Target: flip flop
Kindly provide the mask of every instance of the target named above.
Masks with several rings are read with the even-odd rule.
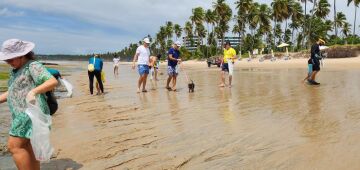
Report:
[[[146,93],[148,91],[146,90],[142,90],[142,92]]]
[[[173,90],[169,87],[167,87],[165,88],[169,91],[171,91]]]

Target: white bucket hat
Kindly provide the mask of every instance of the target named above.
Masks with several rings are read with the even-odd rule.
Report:
[[[11,59],[23,56],[30,52],[34,49],[35,45],[33,42],[24,41],[17,39],[10,39],[3,42],[0,53],[0,60],[2,60],[2,61]]]

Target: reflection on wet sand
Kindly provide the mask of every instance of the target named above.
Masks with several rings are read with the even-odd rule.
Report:
[[[322,85],[317,87],[301,84],[304,74],[304,69],[263,69],[259,68],[247,69],[236,69],[232,88],[219,88],[219,70],[196,67],[186,70],[196,84],[195,93],[188,94],[185,78],[180,73],[177,92],[170,92],[165,89],[166,75],[159,76],[160,81],[148,81],[148,93],[136,94],[136,85],[137,73],[125,65],[120,65],[120,78],[112,78],[110,63],[107,68],[108,75],[105,90],[108,94],[101,96],[89,96],[86,73],[80,73],[70,78],[77,88],[73,98],[62,100],[60,112],[55,116],[52,138],[55,147],[59,153],[56,159],[65,159],[70,158],[83,166],[83,169],[237,169],[359,169],[360,141],[360,106],[359,85],[359,70],[340,70],[324,69],[318,77]]]

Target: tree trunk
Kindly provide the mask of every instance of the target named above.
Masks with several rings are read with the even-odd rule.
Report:
[[[294,31],[295,29],[293,27],[292,32],[292,41],[291,39],[292,44],[292,48],[293,50],[292,51],[294,52],[294,44],[296,43],[293,42],[294,38]]]
[[[274,29],[274,35],[273,33],[274,37],[274,48],[276,47],[276,26],[277,22],[275,18],[274,21],[275,22]],[[274,49],[274,50],[275,50],[276,49]]]
[[[355,11],[355,15],[354,22],[354,26],[353,35],[357,34],[356,33],[356,27],[357,13],[357,7],[354,1]]]
[[[336,0],[334,0],[334,24],[335,34],[337,38],[338,33],[336,21],[337,16],[335,15],[337,15],[336,6]]]

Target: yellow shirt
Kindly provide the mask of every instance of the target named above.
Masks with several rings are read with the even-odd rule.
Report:
[[[224,63],[228,63],[228,59],[229,60],[231,59],[233,62],[236,56],[236,51],[232,48],[231,47],[227,50],[228,49],[224,49]]]

